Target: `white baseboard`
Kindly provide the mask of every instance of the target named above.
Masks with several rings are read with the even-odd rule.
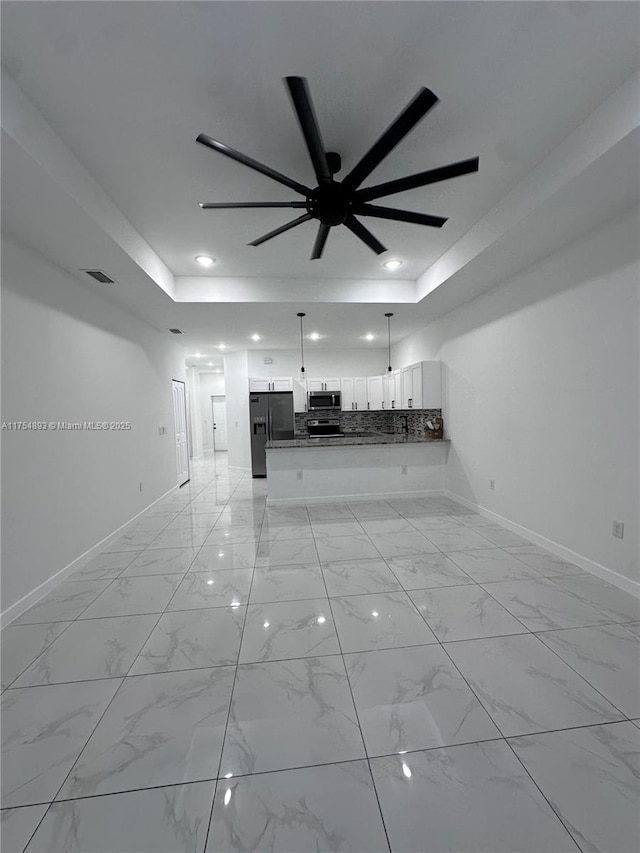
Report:
[[[494,520],[506,528],[520,534],[535,544],[544,548],[559,557],[610,583],[615,586],[640,598],[640,583],[626,577],[617,572],[602,565],[533,531],[475,503],[449,490],[445,490],[445,495],[473,511],[483,516]]]
[[[307,505],[333,503],[356,502],[390,499],[396,499],[422,497],[438,497],[446,495],[443,489],[431,490],[357,494],[304,497],[289,499],[267,499],[267,506],[281,506],[307,504]]]
[[[4,627],[14,620],[48,594],[63,581],[67,580],[69,575],[82,568],[101,552],[113,541],[124,533],[129,526],[157,504],[181,488],[177,485],[170,489],[98,543],[75,559],[47,580],[0,613],[0,627]]]

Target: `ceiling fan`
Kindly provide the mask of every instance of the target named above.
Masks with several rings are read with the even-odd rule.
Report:
[[[201,132],[196,141],[277,181],[304,197],[304,201],[274,202],[200,203],[202,209],[263,208],[280,208],[305,209],[305,213],[248,244],[257,246],[311,219],[317,219],[320,223],[311,256],[312,261],[321,257],[331,226],[344,225],[378,255],[387,249],[355,216],[361,216],[406,222],[440,228],[447,222],[446,218],[370,204],[371,200],[478,171],[479,157],[472,158],[377,185],[358,189],[367,177],[438,101],[437,95],[423,87],[342,181],[336,181],[333,176],[341,170],[341,156],[335,152],[327,152],[323,143],[306,79],[301,77],[289,76],[284,78],[315,172],[317,187],[310,188]]]

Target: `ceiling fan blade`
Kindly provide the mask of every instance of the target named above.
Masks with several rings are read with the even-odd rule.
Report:
[[[248,245],[255,247],[297,226],[298,225],[310,220],[312,218],[310,214],[305,214],[297,218],[251,242]]]
[[[319,227],[318,231],[311,255],[311,260],[318,259],[321,257],[331,226],[326,225],[321,223]]]
[[[363,225],[352,215],[349,215],[344,221],[344,225],[358,237],[370,248],[377,254],[387,251],[386,247]]]
[[[197,142],[218,152],[257,171],[305,196],[309,194],[311,190],[298,182],[263,164],[208,136],[202,133],[196,139]]]
[[[478,171],[480,158],[476,157],[445,166],[429,170],[410,176],[363,189],[357,191],[356,196],[358,201],[365,201],[379,198],[419,187],[453,178]]]
[[[347,189],[356,189],[376,167],[390,152],[414,127],[438,101],[437,96],[427,88],[421,88],[413,99],[368,151],[351,171],[342,182]]]
[[[290,76],[285,78],[285,82],[289,90],[290,97],[299,122],[318,182],[330,182],[332,177],[327,161],[326,153],[311,98],[306,79],[301,77]]]
[[[354,205],[353,212],[358,215],[375,217],[388,220],[392,220],[429,226],[440,228],[447,222],[447,218],[414,212],[367,204]]]
[[[306,202],[300,201],[294,201],[292,202],[260,202],[216,203],[198,203],[202,209],[228,209],[251,208],[306,208]]]

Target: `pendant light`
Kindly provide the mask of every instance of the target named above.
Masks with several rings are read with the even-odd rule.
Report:
[[[303,318],[307,315],[303,312],[298,312],[297,315],[300,319],[300,354],[301,358],[300,377],[301,379],[304,378],[305,369],[304,364],[304,347],[303,342],[304,338],[303,331]]]
[[[388,312],[384,314],[387,319],[388,331],[388,366],[387,370],[389,373],[392,372],[391,359],[391,354],[390,331],[390,320],[393,315],[393,312]]]

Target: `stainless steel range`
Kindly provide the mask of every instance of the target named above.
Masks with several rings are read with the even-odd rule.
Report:
[[[313,420],[306,420],[309,437],[321,437],[340,436],[344,435],[341,429],[341,425],[339,419],[317,419]]]

